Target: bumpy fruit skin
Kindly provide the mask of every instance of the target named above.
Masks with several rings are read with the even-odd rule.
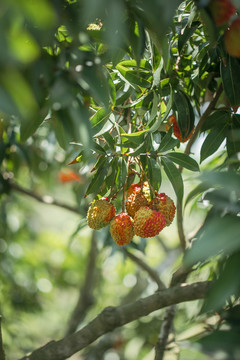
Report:
[[[240,17],[239,17],[234,20],[225,33],[224,37],[224,41],[226,50],[231,56],[240,58],[240,40],[239,42],[240,36]]]
[[[174,218],[176,210],[176,208],[172,199],[164,193],[158,193],[155,198],[150,202],[149,207],[152,209],[162,213],[164,216],[166,220],[166,226],[169,226],[172,222]]]
[[[144,238],[147,238],[155,236],[165,227],[166,223],[166,222],[165,218],[163,214],[157,211],[153,210],[148,207],[141,207],[136,213],[134,217],[134,232],[135,234]]]
[[[236,13],[236,7],[232,4],[231,0],[211,0],[209,4],[209,8],[212,15],[214,21],[217,26],[220,26],[228,22],[228,21],[231,17],[233,15]]]
[[[130,216],[125,213],[120,213],[113,218],[110,223],[110,232],[112,237],[117,244],[121,246],[129,244],[133,238],[134,234],[133,225],[133,221]]]
[[[189,140],[189,139],[192,135],[194,131],[194,127],[188,136],[184,138],[183,138],[178,124],[176,119],[174,115],[170,115],[168,119],[168,121],[166,125],[165,126],[166,131],[168,131],[172,123],[173,127],[173,131],[175,136],[183,143]]]
[[[147,181],[146,180],[143,184],[143,189],[141,189],[141,182],[130,185],[127,191],[127,198],[134,193],[140,193],[142,191],[144,196],[145,196],[148,201],[150,201],[151,200],[150,189],[149,185]]]
[[[113,204],[110,204],[107,200],[103,198],[103,199],[96,200],[91,203],[87,214],[87,222],[89,227],[95,230],[98,230],[108,225],[116,213],[116,210]]]
[[[148,205],[148,201],[142,192],[135,192],[137,193],[133,193],[127,198],[126,205],[126,209],[128,214],[132,217],[134,217],[135,214],[141,207],[146,206]]]

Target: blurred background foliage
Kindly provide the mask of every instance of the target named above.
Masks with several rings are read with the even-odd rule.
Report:
[[[188,281],[216,279],[208,300],[179,305],[175,320],[176,337],[165,357],[170,360],[239,359],[239,350],[239,271],[239,187],[240,120],[237,111],[240,100],[240,62],[226,53],[223,43],[223,28],[216,28],[207,8],[209,1],[172,1],[167,3],[162,0],[72,0],[38,0],[37,4],[29,0],[6,0],[0,2],[0,201],[0,274],[1,280],[0,305],[3,318],[3,335],[5,351],[9,359],[17,358],[52,339],[62,337],[69,329],[69,320],[79,298],[79,288],[83,293],[92,246],[93,233],[86,226],[86,214],[90,201],[98,196],[111,195],[123,186],[127,173],[127,152],[132,151],[140,160],[153,185],[184,205],[184,229],[188,239],[196,240],[184,259],[184,264],[195,267]],[[94,264],[96,270],[89,308],[79,325],[84,325],[106,306],[129,302],[157,291],[157,285],[110,237],[108,229],[103,229],[96,234],[97,254]],[[157,340],[165,311],[159,311],[124,327],[101,339],[73,359],[149,360],[154,358],[153,348]],[[173,273],[182,262],[176,219],[173,226],[164,230],[159,237],[151,239],[135,238],[127,249],[156,269],[165,284],[169,283]],[[186,153],[184,159],[172,153],[182,154],[186,148],[170,131],[166,134],[165,127],[169,113],[175,113],[182,134],[189,135],[221,86],[217,105],[212,108],[191,151],[191,158]],[[175,165],[185,166],[182,176]],[[129,179],[129,183],[138,181],[138,176]],[[119,210],[121,201],[118,197],[116,204]],[[129,135],[129,122],[134,136]],[[134,163],[131,168],[138,170]]]

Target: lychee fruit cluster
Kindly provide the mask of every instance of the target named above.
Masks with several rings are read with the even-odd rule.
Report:
[[[174,203],[171,198],[164,193],[157,194],[159,193],[155,192],[153,200],[151,200],[149,186],[147,182],[142,183],[140,182],[130,186],[127,192],[126,210],[127,210],[129,216],[133,217],[134,234],[142,237],[147,238],[155,236],[159,234],[165,226],[169,226],[172,222],[175,215],[176,209]]]
[[[193,128],[188,136],[184,137],[182,135],[178,124],[176,119],[174,115],[170,115],[167,122],[165,126],[166,131],[168,131],[171,126],[173,126],[173,131],[175,136],[183,143],[189,140],[192,135],[194,131],[194,128]]]
[[[123,212],[117,215],[114,205],[109,202],[107,198],[103,198],[98,200],[93,201],[90,205],[87,216],[87,221],[90,228],[97,230],[102,228],[105,226],[110,225],[110,232],[113,239],[120,246],[129,244],[135,235],[145,238],[153,237],[159,234],[165,226],[169,226],[172,222],[175,215],[175,206],[172,200],[164,193],[159,193],[155,192],[153,199],[151,201],[149,184],[145,181],[130,185],[127,191],[126,209],[127,213]]]

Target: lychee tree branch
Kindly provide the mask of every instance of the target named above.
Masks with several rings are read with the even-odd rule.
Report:
[[[207,281],[203,282],[198,282],[191,284],[183,284],[164,290],[158,292],[154,294],[131,303],[115,307],[110,306],[106,308],[89,323],[80,330],[57,341],[52,341],[42,347],[37,349],[30,354],[23,357],[21,360],[64,360],[92,343],[101,336],[119,327],[129,323],[162,308],[183,302],[205,298],[211,286],[211,282]]]
[[[22,187],[15,183],[11,182],[9,182],[10,189],[11,189],[17,192],[28,196],[46,205],[53,205],[67,210],[75,213],[79,215],[80,213],[78,209],[67,204],[60,202],[56,200],[52,197],[47,195],[42,196],[28,189]]]

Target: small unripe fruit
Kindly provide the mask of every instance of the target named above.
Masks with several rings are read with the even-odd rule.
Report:
[[[180,130],[179,126],[176,119],[174,115],[170,115],[172,116],[169,116],[168,121],[165,126],[166,131],[168,131],[172,123],[173,127],[173,131],[175,136],[183,143],[189,140],[189,139],[192,135],[194,131],[194,127],[188,136],[187,137],[183,137]]]
[[[110,232],[112,237],[117,244],[121,246],[129,244],[133,238],[134,234],[133,225],[133,221],[130,216],[125,213],[120,213],[113,218],[110,223]]]
[[[88,210],[87,217],[87,222],[89,227],[95,230],[101,229],[102,228],[108,225],[116,213],[116,210],[113,204],[109,203],[106,199],[100,199],[92,202]]]
[[[148,201],[142,192],[135,192],[137,193],[133,193],[127,198],[126,205],[126,209],[128,214],[132,217],[134,217],[135,214],[141,207],[146,206],[148,205]]]
[[[231,0],[211,0],[209,4],[209,9],[212,15],[214,21],[217,26],[220,26],[228,22],[228,21],[231,17],[233,15],[236,13],[236,7],[232,4]]]
[[[151,200],[150,189],[149,185],[147,181],[144,181],[142,185],[143,185],[141,189],[141,183],[141,182],[133,184],[130,185],[127,191],[127,198],[134,193],[138,193],[143,192],[143,194],[149,202]]]
[[[164,228],[166,224],[166,222],[165,218],[163,214],[157,211],[153,210],[148,207],[141,207],[136,213],[134,217],[134,232],[135,234],[144,238],[152,237],[157,235]]]
[[[173,200],[164,193],[159,193],[150,203],[149,207],[154,210],[161,212],[164,216],[166,220],[166,226],[169,226],[172,222],[174,218],[175,214],[176,208],[174,204]]]
[[[240,36],[240,17],[237,17],[232,23],[227,30],[224,36],[224,41],[226,50],[231,56],[240,58],[240,40],[239,42]]]

